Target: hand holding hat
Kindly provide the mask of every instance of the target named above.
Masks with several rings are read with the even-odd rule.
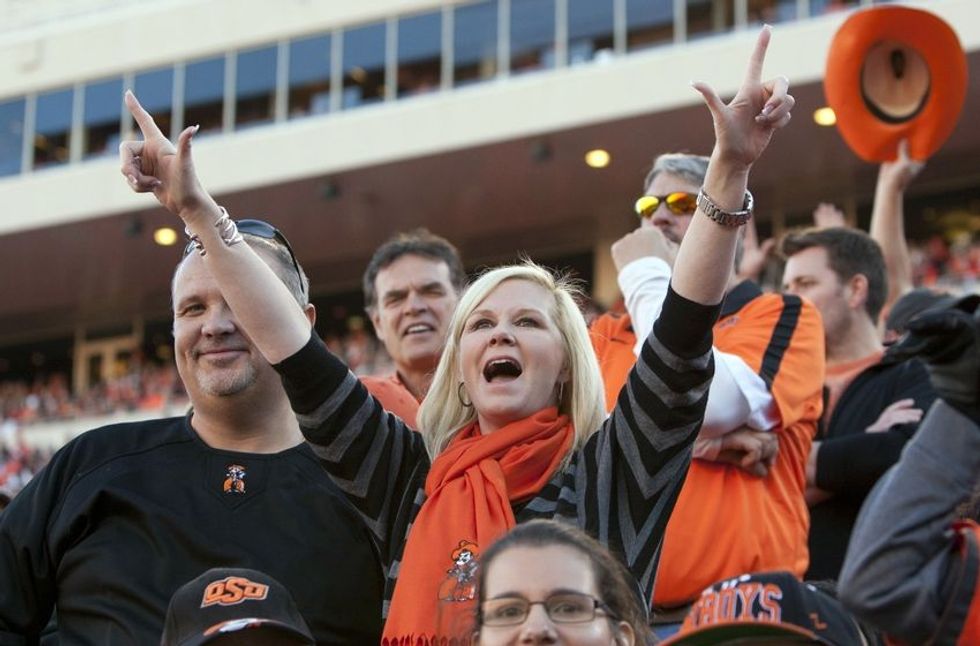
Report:
[[[850,148],[865,161],[880,163],[897,159],[899,141],[907,139],[910,159],[925,160],[938,150],[955,128],[966,97],[967,79],[966,55],[954,31],[945,21],[929,11],[902,6],[882,6],[857,11],[840,27],[830,46],[824,82],[826,98],[836,114],[838,130]]]
[[[909,156],[907,139],[903,139],[898,143],[897,156],[894,160],[884,162],[879,168],[879,181],[885,183],[887,187],[895,191],[904,192],[913,179],[920,173],[925,166],[923,161],[913,159]]]

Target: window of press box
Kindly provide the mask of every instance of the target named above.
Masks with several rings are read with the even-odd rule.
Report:
[[[33,166],[36,169],[68,163],[69,159],[69,146],[74,90],[70,88],[39,94],[36,99]]]
[[[199,135],[220,132],[223,125],[223,110],[225,57],[214,58],[187,64],[185,69],[184,90],[184,118],[183,122],[185,126],[200,125]]]
[[[343,73],[342,107],[345,109],[376,102],[384,99],[385,80],[386,23],[377,23],[343,32]]]
[[[860,4],[860,0],[809,0],[809,10],[811,16],[817,16],[844,10],[855,8]]]
[[[330,109],[331,69],[331,35],[320,35],[290,42],[289,47],[289,88],[288,113],[290,118],[327,113]]]
[[[516,74],[529,71],[555,68],[555,33],[556,29],[555,0],[512,0],[510,8],[510,72]]]
[[[237,53],[235,93],[236,97],[235,119],[236,129],[270,122],[274,119],[276,85],[277,57],[278,47],[272,46]]]
[[[25,99],[21,98],[0,103],[0,176],[13,175],[21,172],[24,131]]]
[[[143,72],[136,75],[133,82],[133,90],[142,105],[153,117],[161,131],[175,139],[178,133],[173,132],[173,105],[174,69],[169,67],[160,69]]]
[[[498,0],[485,1],[456,7],[454,13],[453,53],[454,57],[454,86],[460,86],[493,78],[497,73],[498,23]]]
[[[590,61],[598,57],[612,55],[614,51],[614,0],[568,0],[568,61],[570,66]]]
[[[416,95],[431,92],[439,89],[441,81],[442,29],[442,12],[431,13],[399,19],[397,25],[397,97]]]
[[[747,17],[748,23],[757,25],[770,24],[795,20],[798,18],[798,5],[797,0],[749,0],[747,7]]]
[[[734,15],[733,0],[691,0],[686,6],[687,36],[688,40],[696,39],[714,35],[730,30],[734,24]]]
[[[672,43],[674,38],[674,0],[626,0],[627,48],[628,52],[658,45]],[[687,4],[691,12],[690,6],[698,4],[718,5],[732,0],[689,0]]]
[[[84,87],[83,116],[84,137],[83,142],[83,157],[89,158],[97,156],[117,154],[121,136],[121,123],[123,107],[123,82],[121,77],[88,84]]]

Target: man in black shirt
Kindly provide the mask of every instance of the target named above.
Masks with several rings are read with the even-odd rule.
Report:
[[[90,431],[66,445],[13,501],[0,518],[0,644],[36,643],[56,605],[59,641],[74,644],[159,644],[169,599],[181,585],[213,567],[253,568],[270,574],[289,590],[318,643],[378,644],[381,626],[382,574],[372,536],[305,444],[279,378],[239,327],[200,257],[190,245],[173,278],[175,356],[178,370],[191,400],[192,411],[185,417],[109,426]],[[308,284],[283,235],[264,222],[242,221],[238,229],[290,289],[313,319],[314,311],[307,299]]]
[[[809,537],[810,564],[805,579],[837,579],[853,526],[864,499],[879,478],[898,460],[903,448],[917,428],[923,410],[927,410],[935,398],[924,365],[920,362],[886,354],[876,325],[888,292],[885,264],[879,245],[868,235],[856,229],[837,227],[791,233],[783,240],[782,250],[788,261],[783,279],[784,290],[811,300],[821,313],[825,331],[827,362],[825,381],[825,405],[818,436],[812,446],[806,469],[807,500],[811,517]]]

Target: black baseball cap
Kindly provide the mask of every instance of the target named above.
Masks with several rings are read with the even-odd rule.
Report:
[[[947,293],[939,292],[923,287],[910,290],[902,295],[893,305],[885,321],[885,330],[893,330],[900,333],[905,331],[910,320],[916,316],[928,310],[939,309],[947,307],[956,301],[956,297]]]
[[[746,574],[718,582],[706,589],[692,607],[678,633],[662,642],[661,646],[700,646],[751,643],[752,639],[766,640],[778,639],[792,643],[809,643],[830,646],[859,646],[866,642],[856,622],[837,600],[813,586],[800,581],[788,571]]]
[[[316,644],[314,639],[287,589],[269,575],[251,569],[216,568],[210,570],[179,588],[171,599],[167,613],[161,646],[198,646],[210,643],[237,633],[242,636],[257,637],[260,633],[278,637],[276,641],[270,639],[268,643],[301,644]]]

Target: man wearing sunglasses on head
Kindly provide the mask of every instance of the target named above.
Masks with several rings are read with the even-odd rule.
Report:
[[[102,427],[84,434],[64,446],[0,516],[0,643],[36,643],[56,604],[59,642],[75,644],[154,644],[159,642],[170,597],[182,584],[215,567],[255,568],[268,573],[288,588],[318,644],[378,644],[381,630],[382,574],[370,533],[305,443],[279,377],[238,324],[202,259],[203,251],[192,238],[178,264],[172,280],[173,330],[176,365],[193,407],[187,416]],[[258,251],[313,320],[315,311],[308,301],[308,283],[286,239],[272,226],[259,220],[241,220],[234,226],[225,214],[215,225],[230,236],[228,244],[246,244]],[[130,160],[147,146],[170,145],[131,95],[126,98],[147,141],[123,143],[123,160]],[[230,585],[210,590],[212,603],[230,603],[247,598],[248,589]]]
[[[704,423],[694,449],[694,459],[668,526],[654,592],[655,621],[669,624],[683,620],[682,610],[714,581],[749,571],[782,569],[801,575],[806,570],[808,517],[804,496],[804,467],[820,412],[824,354],[823,332],[816,309],[795,296],[762,293],[756,284],[738,279],[733,265],[728,291],[714,333],[715,377],[711,385]],[[675,249],[684,236],[696,208],[708,161],[705,157],[682,154],[659,155],[644,183],[645,193],[635,204],[640,226],[613,245],[612,252],[628,315],[602,315],[593,326],[592,335],[606,387],[607,407],[614,405],[626,374],[643,347],[637,343],[657,318],[670,278]],[[751,196],[747,196],[742,214],[728,226],[741,226],[751,217]]]

